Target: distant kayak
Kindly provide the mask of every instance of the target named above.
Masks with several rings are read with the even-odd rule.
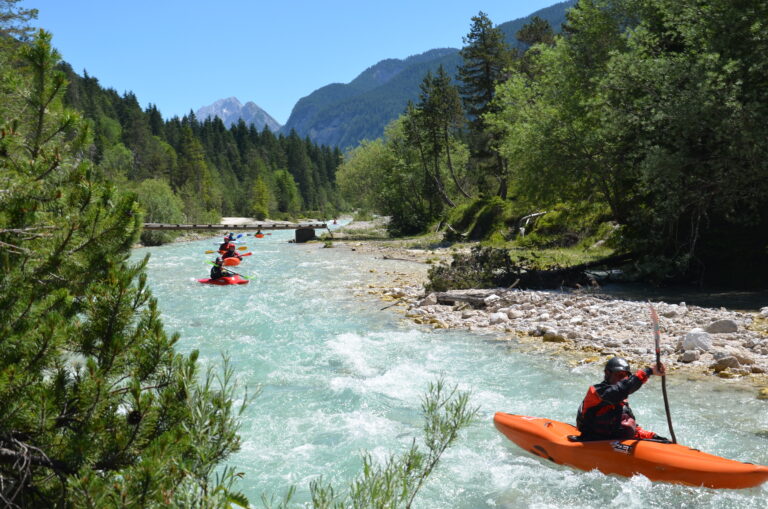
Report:
[[[736,489],[754,487],[768,480],[768,467],[714,456],[683,445],[646,440],[628,440],[572,441],[569,436],[579,436],[579,431],[572,425],[554,420],[496,412],[494,422],[497,429],[518,446],[536,455],[555,463],[589,471],[596,469],[605,474],[614,474],[628,477],[640,474],[652,480],[695,486]]]
[[[225,285],[248,284],[249,280],[243,278],[239,275],[236,275],[224,277],[216,279],[204,278],[206,279],[198,279],[198,282],[206,284],[221,285]]]

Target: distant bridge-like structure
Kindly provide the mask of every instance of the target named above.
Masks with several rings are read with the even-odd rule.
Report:
[[[240,230],[254,230],[258,231],[279,230],[295,230],[295,242],[301,243],[316,239],[315,229],[328,229],[327,223],[323,222],[304,222],[300,223],[278,222],[254,222],[256,223],[238,224],[177,224],[155,223],[144,223],[144,230],[225,230],[229,231]]]

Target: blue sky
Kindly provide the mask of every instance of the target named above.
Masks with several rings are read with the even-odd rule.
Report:
[[[284,125],[295,103],[301,98],[330,83],[348,83],[367,68],[386,58],[404,58],[438,47],[459,47],[470,28],[471,17],[483,10],[496,25],[522,17],[559,0],[383,0],[374,2],[363,0],[222,0],[217,2],[193,0],[23,0],[22,7],[40,9],[36,25],[53,33],[53,44],[80,75],[85,69],[103,85],[119,92],[133,91],[143,107],[154,102],[165,118],[183,115],[222,98],[235,96],[242,102],[253,101]]]

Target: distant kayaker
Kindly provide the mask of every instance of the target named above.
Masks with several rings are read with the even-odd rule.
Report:
[[[224,277],[229,277],[233,275],[229,270],[222,268],[223,261],[221,257],[217,257],[212,268],[210,272],[210,279],[215,280]]]
[[[636,391],[653,375],[662,376],[666,373],[664,365],[660,365],[660,369],[655,366],[639,369],[633,376],[628,361],[619,357],[613,357],[605,364],[603,381],[590,387],[577,412],[577,426],[581,433],[580,440],[631,439],[666,439],[653,432],[642,429],[635,421],[635,417],[627,401],[628,396]]]

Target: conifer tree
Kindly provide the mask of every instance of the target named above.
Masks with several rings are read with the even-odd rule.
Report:
[[[458,68],[458,76],[463,85],[459,86],[465,109],[470,118],[470,127],[472,135],[472,149],[476,165],[492,176],[498,183],[498,195],[506,199],[508,180],[506,162],[498,151],[497,142],[486,130],[483,116],[492,110],[496,85],[504,80],[506,68],[511,65],[514,53],[505,42],[503,32],[494,26],[486,14],[481,11],[478,15],[472,18],[472,25],[469,33],[463,40],[465,44],[460,53],[464,63]]]
[[[1,73],[0,110],[0,269],[0,455],[0,505],[8,507],[215,506],[227,503],[248,504],[244,498],[231,490],[233,471],[227,470],[214,482],[212,470],[238,448],[237,412],[232,403],[231,370],[226,369],[218,385],[212,373],[199,383],[195,352],[187,357],[173,351],[178,335],[166,335],[156,303],[146,286],[145,261],[129,263],[129,248],[138,239],[142,218],[134,198],[100,182],[85,154],[90,141],[87,125],[77,114],[61,107],[66,81],[56,67],[59,55],[51,48],[50,35],[41,31],[33,44],[21,46],[25,67]]]

